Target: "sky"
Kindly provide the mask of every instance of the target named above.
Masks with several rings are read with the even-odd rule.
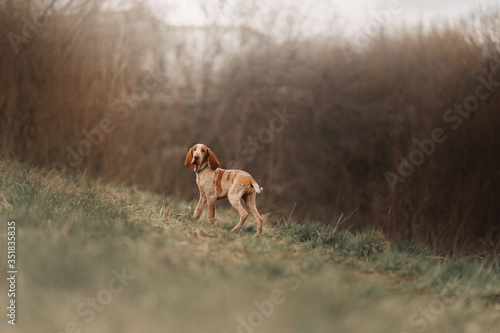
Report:
[[[160,15],[167,16],[170,23],[182,25],[202,25],[208,23],[206,12],[212,19],[216,17],[219,24],[230,25],[236,23],[229,18],[228,13],[251,11],[251,4],[256,2],[261,9],[273,8],[278,15],[283,12],[282,8],[293,7],[293,12],[298,20],[302,22],[311,33],[318,33],[331,29],[334,24],[341,27],[347,33],[366,28],[367,23],[385,17],[390,26],[397,26],[400,22],[411,26],[421,22],[425,25],[432,23],[439,23],[445,20],[454,20],[477,8],[487,8],[500,5],[500,0],[299,0],[182,0],[150,0],[158,10]],[[206,8],[205,14],[200,8],[200,4],[204,4]],[[254,25],[260,23],[253,20]]]

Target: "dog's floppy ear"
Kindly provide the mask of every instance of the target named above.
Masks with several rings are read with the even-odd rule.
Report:
[[[219,166],[219,163],[217,159],[215,154],[208,148],[207,148],[209,156],[209,163],[212,170],[216,170]]]
[[[193,158],[193,148],[191,147],[189,151],[188,151],[186,156],[185,163],[184,163],[186,167],[187,167],[191,170],[193,170],[194,167],[192,163],[191,162]]]

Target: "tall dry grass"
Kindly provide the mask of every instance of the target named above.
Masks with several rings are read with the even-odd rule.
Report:
[[[259,203],[264,212],[282,214],[293,209],[296,215],[334,223],[341,213],[356,212],[350,220],[353,225],[377,225],[392,238],[406,238],[431,244],[442,251],[488,252],[496,255],[500,249],[500,167],[498,126],[500,119],[500,96],[497,87],[456,130],[443,120],[444,112],[474,95],[481,78],[500,82],[499,55],[498,12],[477,13],[454,25],[427,30],[402,30],[397,34],[379,34],[370,46],[347,61],[341,43],[294,35],[279,41],[245,27],[174,28],[162,23],[140,2],[130,10],[111,13],[103,9],[100,1],[72,1],[65,7],[47,5],[47,22],[15,53],[8,39],[2,39],[0,65],[1,152],[3,156],[46,167],[54,167],[70,173],[85,171],[94,176],[192,200],[197,196],[193,177],[182,164],[186,149],[195,142],[203,142],[212,147],[224,167],[237,166],[251,172],[266,190]],[[404,182],[398,182],[393,193],[384,176],[387,171],[397,174],[399,157],[408,159],[411,152],[418,148],[413,141],[430,138],[435,128],[444,128],[447,137]],[[0,25],[3,37],[10,32],[19,33],[35,1],[8,2],[0,4]],[[237,32],[244,42],[235,49],[226,49],[223,42],[228,30]],[[205,41],[199,53],[193,52],[192,34]],[[86,133],[94,133],[95,144],[89,145]],[[286,121],[276,115],[284,113],[293,115]],[[85,154],[79,159],[73,155],[80,148]]]

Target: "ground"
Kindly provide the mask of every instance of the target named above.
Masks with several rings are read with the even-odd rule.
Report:
[[[7,312],[9,280],[0,279],[0,299],[4,313],[0,328],[2,332],[304,332],[444,332],[491,333],[500,331],[500,267],[498,259],[454,256],[446,258],[423,246],[409,242],[390,241],[378,230],[350,231],[343,229],[341,217],[336,227],[295,220],[290,216],[279,218],[269,217],[262,236],[256,237],[254,219],[249,219],[239,234],[229,232],[239,219],[233,209],[217,211],[217,225],[191,218],[193,204],[172,198],[140,191],[132,187],[110,185],[83,177],[66,177],[13,162],[0,162],[0,206],[2,254],[0,260],[2,267],[7,268],[7,251],[8,221],[15,221],[16,255],[16,326],[8,324]]]

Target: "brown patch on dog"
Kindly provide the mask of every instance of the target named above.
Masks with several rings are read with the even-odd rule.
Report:
[[[189,168],[191,170],[193,170],[194,167],[192,163],[191,162],[193,158],[193,148],[195,147],[193,147],[187,152],[184,165]]]
[[[241,177],[238,177],[234,184],[232,185],[235,186],[237,188],[253,188],[252,186],[252,182],[255,182],[253,178],[250,176],[245,176]]]
[[[217,190],[217,194],[219,197],[222,192],[222,187],[221,183],[223,175],[225,171],[223,170],[219,170],[219,171],[216,182]]]
[[[219,162],[215,155],[208,147],[204,146],[206,148],[208,157],[209,158],[209,162],[211,169],[215,171],[219,166]]]

